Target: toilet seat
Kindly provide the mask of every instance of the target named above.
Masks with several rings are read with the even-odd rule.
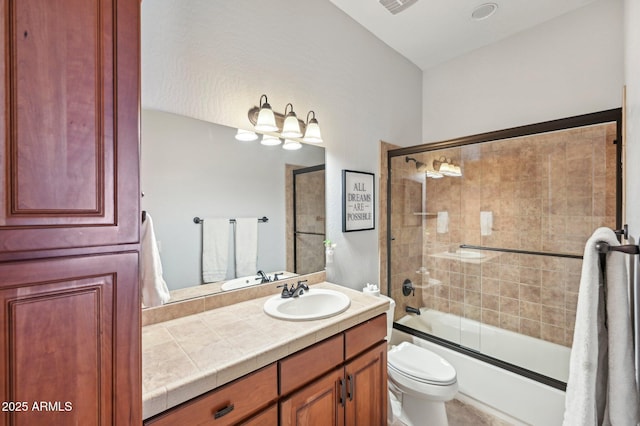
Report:
[[[457,380],[456,371],[451,364],[431,351],[408,342],[404,342],[399,345],[392,348],[388,353],[388,365],[389,369],[405,378],[424,384],[440,386],[446,386],[454,384]]]

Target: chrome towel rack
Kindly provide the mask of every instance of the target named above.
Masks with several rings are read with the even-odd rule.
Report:
[[[202,224],[204,221],[204,219],[200,219],[202,218],[196,216],[196,217],[193,218],[193,222],[196,224]],[[262,217],[257,219],[259,223],[266,223],[269,221],[268,217],[264,216]],[[228,220],[231,223],[235,223],[236,221],[236,219],[232,218]]]
[[[629,245],[611,246],[610,244],[600,241],[602,242],[597,242],[595,247],[599,254],[604,254],[613,251],[620,252],[633,255],[640,254],[640,247],[637,245]]]

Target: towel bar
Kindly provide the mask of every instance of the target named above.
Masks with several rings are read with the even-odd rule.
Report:
[[[600,253],[607,253],[613,251],[622,252],[628,254],[640,254],[640,247],[637,245],[628,245],[612,246],[605,242],[597,242],[595,248]]]
[[[204,219],[200,219],[202,218],[196,216],[196,217],[193,218],[193,222],[196,224],[200,224],[204,222]],[[263,218],[258,218],[258,222],[261,223],[265,223],[269,221],[269,219],[265,216],[261,217]],[[232,219],[234,218],[228,220],[231,223],[235,223],[236,221],[236,219]]]

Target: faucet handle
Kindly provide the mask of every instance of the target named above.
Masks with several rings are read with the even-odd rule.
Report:
[[[302,280],[297,282],[297,286],[300,287],[304,288],[305,290],[309,290],[309,288],[307,284],[308,280]]]
[[[275,288],[283,288],[281,295],[282,298],[287,298],[291,297],[291,293],[288,287],[288,284],[286,283],[282,285],[279,285]]]

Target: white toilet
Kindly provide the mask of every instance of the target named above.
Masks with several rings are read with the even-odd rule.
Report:
[[[401,409],[394,412],[394,416],[408,426],[418,426],[427,424],[431,426],[448,426],[445,408],[445,402],[453,399],[457,393],[458,389],[456,372],[452,365],[438,355],[426,349],[408,342],[404,342],[391,348],[388,353],[388,371],[390,398],[389,410],[391,415],[392,406],[391,399],[398,399]],[[391,339],[395,301],[385,296],[381,295],[390,301],[390,307],[387,313],[387,340]]]

